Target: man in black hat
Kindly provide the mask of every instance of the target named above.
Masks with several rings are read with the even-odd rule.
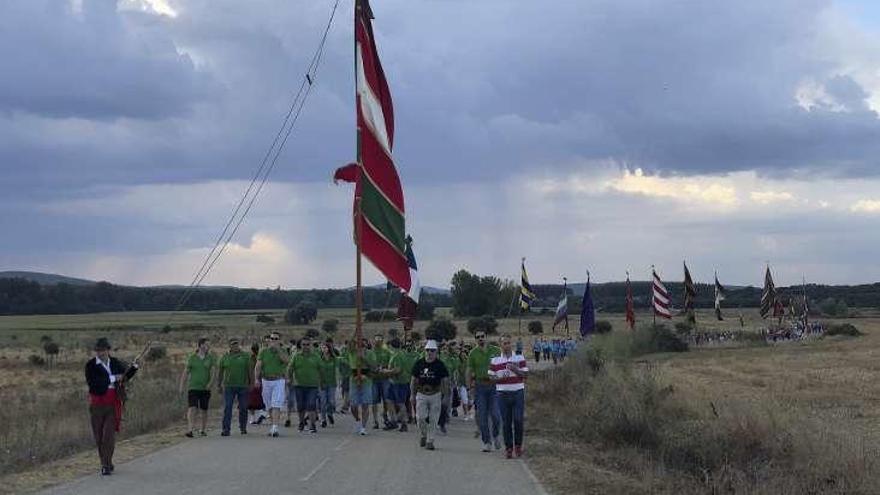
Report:
[[[98,339],[94,347],[95,358],[88,361],[85,366],[85,376],[89,389],[91,425],[102,466],[101,475],[111,475],[114,469],[112,458],[115,447],[115,434],[119,431],[122,415],[123,387],[125,382],[134,376],[139,366],[137,360],[130,366],[118,359],[109,355],[111,347],[109,341],[103,337]]]

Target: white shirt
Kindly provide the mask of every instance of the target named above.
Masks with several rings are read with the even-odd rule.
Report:
[[[102,366],[107,372],[110,378],[110,384],[109,388],[115,388],[114,384],[116,381],[116,376],[112,373],[110,368],[109,359],[107,363],[101,361],[99,357],[95,358],[96,363]]]

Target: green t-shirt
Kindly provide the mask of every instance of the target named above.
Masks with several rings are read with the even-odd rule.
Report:
[[[279,377],[283,376],[285,369],[284,363],[281,359],[280,354],[286,350],[280,349],[266,348],[261,350],[258,356],[258,361],[262,362],[261,373],[261,377]]]
[[[187,358],[186,368],[189,375],[188,390],[207,390],[211,377],[212,368],[216,365],[216,359],[214,355],[209,353],[203,358],[199,357],[197,353],[193,353]]]
[[[334,357],[327,358],[321,357],[319,363],[319,372],[321,380],[321,387],[334,387],[337,385],[336,372],[337,365],[336,360]]]
[[[416,360],[414,355],[405,351],[398,351],[393,354],[389,363],[389,367],[399,369],[398,373],[390,378],[394,384],[408,384],[410,381],[412,368]]]
[[[380,348],[374,348],[372,352],[374,354],[377,366],[381,368],[386,368],[388,365],[392,356],[392,352],[387,347],[383,346]]]
[[[461,366],[461,361],[456,353],[447,353],[449,352],[441,354],[440,358],[446,367],[448,371],[450,380],[454,382],[458,382],[459,378],[459,373]]]
[[[347,355],[341,355],[336,357],[337,369],[338,374],[340,378],[349,377],[351,376],[351,370],[349,362],[349,359]]]
[[[305,387],[318,387],[320,380],[319,370],[321,358],[317,353],[311,352],[300,352],[292,356],[289,367],[289,375],[293,377],[295,381],[295,385]]]
[[[467,363],[468,369],[473,373],[476,380],[484,383],[489,381],[488,372],[492,357],[496,356],[501,352],[496,346],[487,345],[485,351],[478,346],[472,349],[469,354]]]
[[[352,378],[356,378],[356,372],[359,367],[362,370],[363,384],[368,385],[372,385],[372,374],[377,368],[377,362],[375,354],[372,350],[366,350],[363,359],[358,357],[355,350],[350,350],[348,357],[349,366],[351,370]]]
[[[251,366],[251,355],[243,351],[236,353],[228,353],[222,356],[219,362],[218,368],[223,385],[229,387],[245,387],[249,385],[249,381]]]

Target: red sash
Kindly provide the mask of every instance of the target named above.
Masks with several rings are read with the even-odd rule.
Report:
[[[121,400],[115,389],[110,388],[104,395],[89,394],[90,400],[90,405],[95,406],[113,406],[115,413],[115,431],[120,432],[122,413],[122,407],[123,405]]]

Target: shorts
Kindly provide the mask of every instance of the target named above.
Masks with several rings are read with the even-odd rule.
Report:
[[[381,380],[375,380],[373,383],[373,387],[372,394],[373,404],[380,404],[384,401],[389,400],[394,400],[389,396],[389,390],[390,380],[386,379]]]
[[[287,394],[286,398],[287,408],[288,411],[292,411],[296,410],[297,398],[295,391],[295,386],[291,384],[287,384],[287,388],[286,392]]]
[[[399,384],[392,384],[393,394],[392,393],[393,399],[392,399],[395,404],[405,404],[410,394],[410,385],[407,383],[401,383]]]
[[[341,394],[342,392],[343,397],[348,397],[350,384],[350,379],[349,377],[345,377],[341,379],[340,384]]]
[[[283,409],[286,405],[286,381],[283,377],[278,379],[272,380],[262,379],[262,395],[264,403],[267,409]]]
[[[188,403],[188,407],[193,408],[197,408],[204,411],[208,410],[209,401],[211,394],[209,390],[189,390],[187,395]]]
[[[350,380],[349,396],[350,404],[353,406],[358,406],[373,405],[373,385],[369,384],[357,384],[356,380]]]
[[[317,401],[318,389],[317,387],[295,386],[294,390],[296,398],[297,407],[297,412],[308,412],[317,411]]]
[[[465,406],[469,405],[468,391],[467,387],[461,385],[458,389],[461,402],[461,404]]]

